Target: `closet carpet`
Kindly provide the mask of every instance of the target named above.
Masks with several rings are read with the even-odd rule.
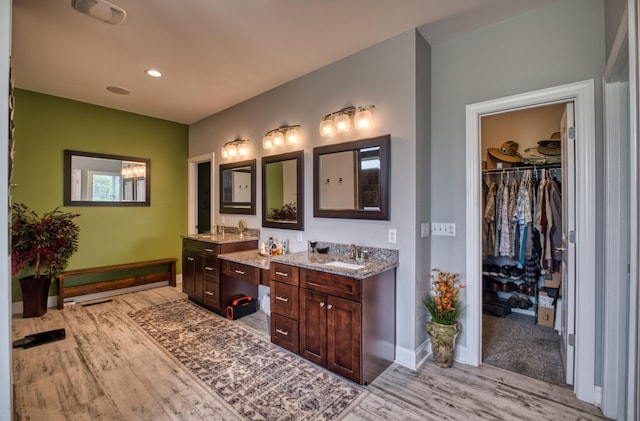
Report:
[[[561,344],[561,336],[551,328],[537,325],[533,317],[516,313],[512,313],[504,318],[483,314],[483,363],[488,364],[556,385],[566,386],[565,375],[560,352]]]

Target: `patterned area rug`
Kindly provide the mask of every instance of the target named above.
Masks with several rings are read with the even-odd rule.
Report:
[[[226,319],[211,313],[185,300],[177,300],[129,313],[130,317],[152,337],[239,413],[243,417],[249,420],[334,420],[363,393],[363,389],[354,384],[333,375],[297,356],[291,354]]]

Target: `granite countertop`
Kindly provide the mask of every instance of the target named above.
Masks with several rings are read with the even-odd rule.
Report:
[[[359,263],[354,259],[342,254],[323,254],[304,251],[289,254],[284,256],[281,255],[268,257],[270,261],[291,265],[334,274],[341,275],[358,279],[364,279],[397,267],[399,262],[395,259],[367,259],[364,263]],[[325,264],[332,262],[341,262],[356,265],[364,265],[363,268],[352,269],[343,267],[330,266]]]
[[[189,235],[182,236],[183,238],[212,243],[218,244],[233,243],[237,242],[254,241],[258,241],[259,237],[255,236],[245,235],[241,236],[236,233],[228,233],[224,234],[215,234],[211,235],[207,234]]]
[[[271,256],[267,256],[261,255],[257,249],[252,249],[250,250],[240,251],[229,253],[219,254],[218,257],[219,259],[231,261],[237,263],[245,264],[253,267],[257,267],[263,269],[269,269],[269,263]]]

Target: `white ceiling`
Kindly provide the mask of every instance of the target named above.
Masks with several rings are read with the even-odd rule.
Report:
[[[177,122],[192,123],[379,42],[416,27],[432,45],[461,34],[559,0],[202,0],[110,0],[127,11],[124,24],[112,26],[71,9],[71,0],[13,0],[12,64],[17,87]],[[106,86],[120,86],[131,90],[131,95],[117,95],[107,91]],[[158,68],[165,76],[154,80],[143,72],[148,68]]]

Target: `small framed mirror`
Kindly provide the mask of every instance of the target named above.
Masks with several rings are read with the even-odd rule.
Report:
[[[150,160],[124,156],[65,150],[64,155],[64,206],[150,206]]]
[[[318,217],[389,220],[390,140],[390,134],[378,137],[314,148],[313,152],[314,172],[314,216]]]
[[[226,164],[220,164],[219,169],[219,177],[220,213],[225,214],[242,214],[255,215],[256,211],[256,159]]]
[[[303,217],[303,171],[304,151],[293,152],[271,156],[262,157],[262,226],[265,227],[298,230],[304,230]]]

